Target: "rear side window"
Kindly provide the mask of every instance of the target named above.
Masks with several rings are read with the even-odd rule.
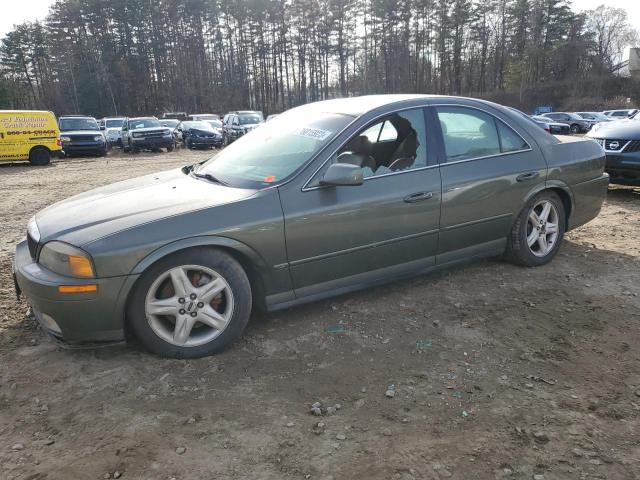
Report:
[[[526,141],[512,129],[501,121],[497,120],[498,131],[501,143],[501,152],[506,153],[525,150],[530,148]]]
[[[518,151],[530,148],[528,144],[514,131],[504,123],[487,113],[474,109],[462,107],[437,107],[436,109],[442,130],[447,162],[452,162]]]

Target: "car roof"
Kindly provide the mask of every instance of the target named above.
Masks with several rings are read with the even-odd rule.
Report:
[[[304,109],[311,112],[322,113],[333,113],[347,115],[355,117],[361,116],[365,113],[383,106],[413,102],[420,100],[443,101],[450,102],[454,104],[460,103],[461,106],[469,105],[470,102],[502,109],[504,106],[485,100],[474,98],[456,96],[436,95],[414,94],[383,94],[381,95],[370,95],[337,99],[327,100],[308,104],[297,108]]]
[[[60,119],[75,118],[86,118],[95,119],[95,117],[82,115],[65,115],[59,117]]]

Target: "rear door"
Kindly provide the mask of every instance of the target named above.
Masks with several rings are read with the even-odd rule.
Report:
[[[515,128],[492,112],[469,106],[444,105],[434,107],[442,135],[444,147],[441,170],[443,192],[438,263],[444,263],[473,255],[504,248],[506,238],[510,231],[515,217],[519,214],[531,192],[546,182],[547,165],[532,139],[525,140],[528,134]]]

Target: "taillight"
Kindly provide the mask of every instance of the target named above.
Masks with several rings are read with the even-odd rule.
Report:
[[[56,141],[57,145],[58,146],[62,146],[62,142],[59,136]]]
[[[551,134],[551,130],[550,127],[545,127],[544,129],[547,133]]]

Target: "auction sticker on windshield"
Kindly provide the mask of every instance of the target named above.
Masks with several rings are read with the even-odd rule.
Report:
[[[333,132],[326,130],[308,127],[301,127],[296,129],[293,133],[297,135],[321,141],[323,141],[329,137]]]

